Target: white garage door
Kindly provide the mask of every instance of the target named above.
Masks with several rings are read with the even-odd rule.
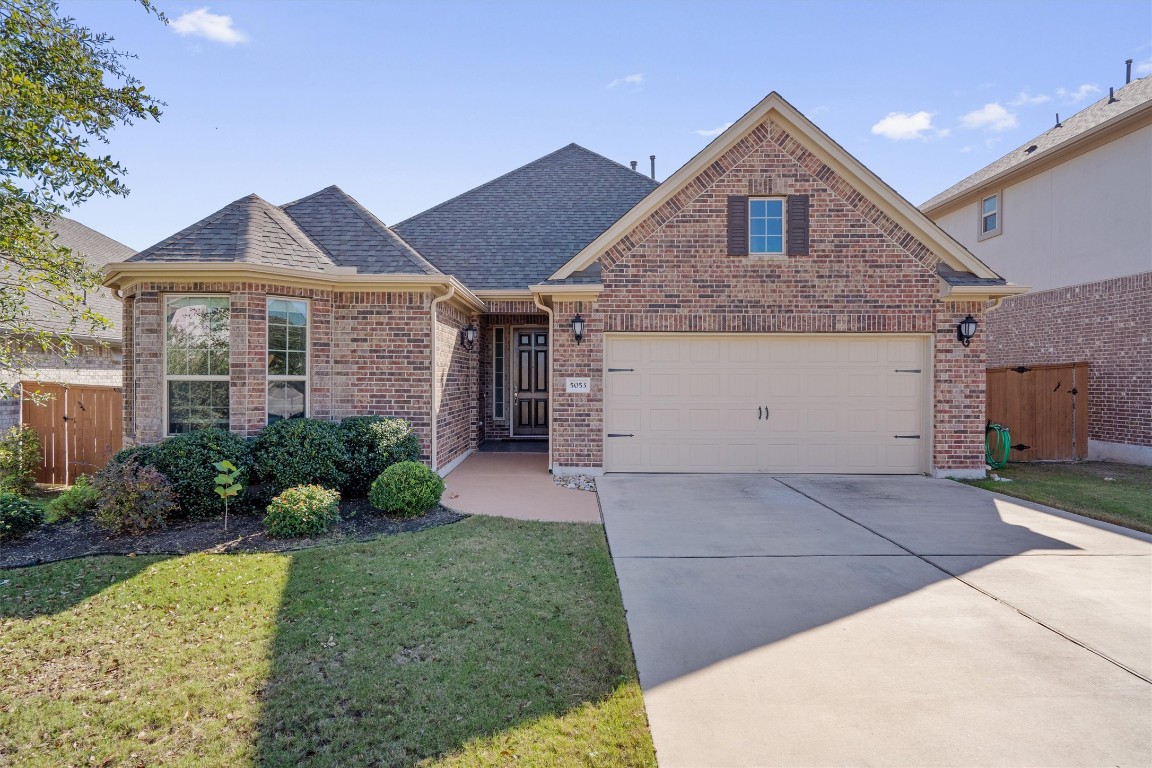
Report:
[[[929,338],[921,335],[772,335],[609,335],[606,340],[605,401],[605,467],[607,471],[648,472],[729,472],[918,473],[927,471],[930,423],[927,406]]]

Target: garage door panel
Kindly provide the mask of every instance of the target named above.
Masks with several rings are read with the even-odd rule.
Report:
[[[691,337],[686,335],[619,337],[609,335],[605,357],[609,367],[633,367],[636,371],[607,373],[605,403],[607,432],[634,436],[606,439],[605,466],[610,471],[707,472],[712,471],[916,473],[927,467],[927,417],[924,403],[927,391],[929,343],[926,336],[731,336]],[[898,439],[895,435],[920,435],[920,439]]]

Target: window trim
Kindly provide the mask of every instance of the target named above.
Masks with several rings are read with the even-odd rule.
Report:
[[[181,434],[170,431],[171,422],[169,416],[169,382],[174,381],[224,381],[229,383],[229,430],[231,430],[231,384],[232,338],[231,295],[226,293],[169,293],[162,296],[161,307],[161,336],[162,352],[161,361],[163,377],[162,398],[162,431],[165,437]],[[229,334],[228,349],[229,371],[228,375],[206,375],[168,374],[168,358],[169,354],[167,314],[170,300],[186,298],[222,298],[228,300],[229,316]]]
[[[747,235],[747,245],[748,257],[756,259],[782,259],[788,257],[788,218],[787,211],[788,207],[786,195],[749,195],[747,201],[746,219]],[[781,204],[781,251],[773,251],[757,252],[752,249],[752,218],[751,211],[752,203],[758,200],[779,200]]]
[[[1002,191],[996,190],[980,196],[977,205],[977,242],[1001,235],[1003,226],[1003,196]],[[994,197],[996,201],[996,208],[993,214],[984,214],[984,202]],[[987,215],[996,215],[996,227],[986,232],[983,227]]]
[[[313,310],[311,298],[266,294],[264,321],[265,332],[264,361],[263,369],[265,378],[263,390],[265,409],[265,425],[270,423],[268,387],[271,382],[282,381],[299,381],[303,379],[305,383],[305,409],[303,418],[311,418],[312,409],[312,363],[313,325]],[[304,302],[306,306],[306,319],[305,376],[279,375],[273,375],[268,372],[269,312],[270,303],[275,300],[294,301]]]
[[[492,417],[493,421],[503,423],[508,420],[507,395],[508,350],[507,343],[509,335],[506,326],[492,326],[492,339]],[[499,373],[499,380],[496,368],[496,350],[500,348],[502,369]],[[501,393],[497,399],[497,391]],[[496,412],[499,405],[500,413]]]

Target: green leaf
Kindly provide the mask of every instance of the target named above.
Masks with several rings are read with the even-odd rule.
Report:
[[[231,483],[235,480],[231,475],[225,474],[220,474],[215,477],[215,483],[220,486],[225,486]]]

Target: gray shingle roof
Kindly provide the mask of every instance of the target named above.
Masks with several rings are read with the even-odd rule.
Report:
[[[97,269],[109,263],[126,261],[136,253],[133,249],[80,223],[64,217],[57,217],[49,228],[57,235],[55,245],[69,248],[76,255],[81,256],[90,267]],[[119,341],[122,336],[122,305],[110,288],[100,288],[87,294],[87,305],[112,322],[112,327],[90,334],[79,328],[72,330],[78,336],[91,335],[104,341]],[[36,296],[29,295],[27,299],[31,324],[44,331],[62,331],[67,330],[64,316],[58,313],[49,302]]]
[[[134,262],[233,262],[295,268],[310,271],[320,271],[335,264],[295,223],[285,212],[253,194],[240,199],[129,259]]]
[[[440,274],[439,270],[426,260],[359,203],[336,186],[331,186],[314,194],[281,207],[293,220],[332,261],[342,266],[356,267],[359,272],[377,274]]]
[[[1061,127],[1054,127],[935,196],[921,205],[921,209],[927,211],[979,187],[986,181],[1018,165],[1042,156],[1047,152],[1070,141],[1101,124],[1152,100],[1152,76],[1135,80],[1115,92],[1116,101],[1112,103],[1105,97],[1072,116],[1063,120]],[[1035,145],[1034,151],[1026,151]]]
[[[658,186],[652,179],[573,143],[559,150],[391,227],[443,273],[454,275],[473,290],[519,288],[540,283]]]
[[[989,286],[1008,285],[1005,278],[981,278],[970,272],[963,272],[952,269],[942,263],[937,268],[937,274],[951,286]]]

